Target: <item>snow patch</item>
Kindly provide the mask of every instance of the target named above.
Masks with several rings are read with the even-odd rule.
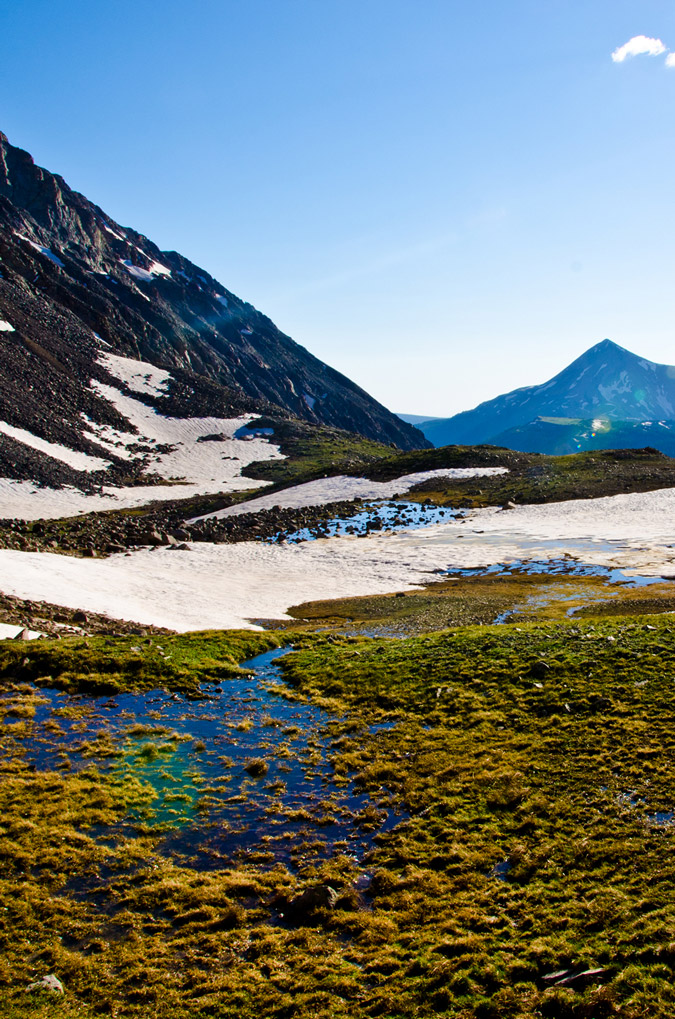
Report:
[[[17,635],[23,631],[24,627],[11,624],[0,623],[0,640],[14,639]],[[28,638],[32,640],[44,636],[41,632],[29,630],[28,633]]]
[[[469,517],[413,531],[364,538],[342,537],[291,545],[246,542],[231,544],[194,543],[189,554],[160,550],[115,555],[102,560],[0,549],[0,572],[5,593],[183,630],[250,626],[255,618],[283,618],[288,606],[310,600],[409,590],[428,582],[431,570],[486,566],[530,558],[538,560],[558,559],[567,552],[586,563],[652,576],[675,572],[675,552],[672,548],[672,521],[675,514],[675,489],[519,508],[504,512],[497,509],[477,510]]]
[[[159,368],[149,363],[101,351],[97,360],[111,374],[134,392],[160,397],[166,395],[166,386],[172,378],[170,372]]]
[[[158,276],[171,277],[172,274],[169,268],[156,261],[152,261],[150,267],[150,272],[154,275]]]
[[[307,393],[304,393],[303,396],[304,401],[309,409],[313,411],[316,402],[316,398]]]
[[[0,433],[16,440],[69,466],[78,471],[92,472],[106,469],[110,466],[110,462],[101,458],[82,452],[73,450],[65,446],[44,440],[24,429],[15,427],[0,420]]]
[[[104,425],[90,424],[98,442],[116,452],[120,449],[118,442],[136,457],[140,454],[133,449],[139,444],[145,447],[146,469],[169,481],[185,482],[182,492],[174,491],[173,498],[195,494],[237,490],[260,487],[260,483],[241,478],[241,467],[254,461],[283,458],[277,446],[262,437],[239,439],[234,434],[253,419],[253,414],[227,419],[211,417],[201,418],[175,418],[166,416],[112,387],[93,380],[91,388],[112,404],[138,431],[124,433]],[[225,441],[216,443],[197,442],[202,435],[216,433],[225,435]],[[151,450],[154,444],[171,445],[171,451],[161,453]],[[146,488],[146,500],[157,498],[158,488]],[[144,366],[144,362],[132,362]]]
[[[14,327],[6,320],[0,320],[0,332],[11,332],[15,331]]]
[[[288,488],[275,494],[258,497],[220,511],[195,518],[189,522],[209,518],[220,518],[277,507],[294,508],[322,505],[333,502],[357,499],[387,499],[398,493],[403,494],[420,482],[439,477],[460,478],[469,478],[508,473],[507,468],[471,468],[439,469],[409,474],[388,482],[372,481],[364,478],[340,475],[317,480]]]
[[[117,232],[113,229],[106,223],[102,222],[101,224],[104,230],[109,234],[115,238],[120,241],[126,242],[126,238]]]
[[[171,276],[171,270],[155,261],[151,262],[150,269],[145,269],[140,266],[134,265],[129,259],[125,260],[119,259],[120,263],[126,268],[130,275],[142,281],[149,282],[154,282],[157,276]]]
[[[64,264],[61,259],[48,248],[43,246],[24,235],[17,233],[15,235],[20,239],[31,245],[34,249],[48,258],[55,264],[61,268],[65,268]]]

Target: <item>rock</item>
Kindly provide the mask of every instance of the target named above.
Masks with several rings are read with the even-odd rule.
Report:
[[[544,984],[548,986],[565,987],[571,987],[575,990],[581,989],[587,986],[606,974],[606,969],[602,968],[596,968],[583,970],[565,969],[545,974],[541,979]]]
[[[72,621],[76,623],[86,623],[88,620],[87,614],[83,610],[78,610],[73,613],[72,617]]]
[[[26,988],[26,993],[31,993],[37,991],[44,991],[58,995],[64,995],[65,989],[61,981],[53,974],[48,974],[37,980],[32,982]]]
[[[27,641],[31,639],[29,630],[27,628],[23,628],[13,639],[19,641]]]
[[[177,540],[170,534],[163,532],[160,536],[160,544],[164,546],[175,545]]]
[[[599,967],[598,968],[588,969],[577,972],[565,977],[557,982],[556,986],[571,986],[575,989],[580,989],[589,985],[606,974],[606,969]]]
[[[321,882],[307,887],[302,893],[290,900],[289,905],[289,910],[299,915],[310,914],[319,909],[333,909],[339,898],[339,894],[336,889],[326,883]]]
[[[175,528],[171,533],[176,540],[181,541],[188,541],[191,537],[191,532],[183,528]]]
[[[154,530],[152,531],[141,533],[138,537],[138,543],[141,545],[150,545],[157,546],[162,544],[162,539],[160,534]]]
[[[110,554],[121,553],[126,551],[126,547],[122,545],[112,542],[110,542],[106,547],[106,552]]]
[[[502,510],[509,510],[517,508],[517,504],[509,499],[502,507]]]

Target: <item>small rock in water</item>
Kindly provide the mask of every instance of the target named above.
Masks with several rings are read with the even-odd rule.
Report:
[[[37,991],[46,991],[53,994],[62,995],[65,993],[65,989],[61,981],[53,974],[47,974],[40,979],[33,982],[26,987],[26,992],[31,993]]]

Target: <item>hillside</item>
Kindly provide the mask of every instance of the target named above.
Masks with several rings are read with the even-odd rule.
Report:
[[[101,352],[142,360],[169,371],[172,380],[162,395],[164,412],[177,416],[233,416],[273,411],[408,449],[425,446],[425,438],[348,379],[325,364],[279,330],[270,319],[225,288],[207,272],[174,251],[164,252],[137,231],[121,226],[59,177],[35,165],[29,154],[11,145],[0,133],[0,352],[3,367],[0,379],[0,421],[27,430],[43,440],[65,442],[74,449],[93,454],[92,438],[82,430],[82,414],[101,425],[118,427],[124,424],[117,412],[88,385],[91,379],[110,385],[110,376],[100,358]],[[6,437],[2,441],[6,460],[26,460],[26,453]]]
[[[557,375],[543,384],[518,389],[448,418],[422,422],[419,427],[434,445],[491,443],[525,451],[557,453],[596,448],[654,445],[668,453],[675,448],[669,436],[669,425],[675,417],[675,369],[641,358],[609,340],[604,340],[588,350]]]

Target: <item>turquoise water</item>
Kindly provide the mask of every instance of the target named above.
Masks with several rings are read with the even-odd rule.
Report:
[[[30,732],[21,740],[26,762],[39,770],[67,767],[76,771],[93,764],[119,778],[134,777],[147,785],[147,804],[130,812],[119,827],[127,833],[140,826],[161,835],[161,851],[204,869],[247,859],[272,865],[279,861],[295,866],[332,855],[335,845],[358,861],[367,853],[376,834],[390,828],[408,815],[393,809],[385,789],[379,804],[355,790],[353,780],[335,781],[331,759],[337,752],[327,726],[331,717],[318,706],[288,698],[277,661],[286,651],[274,650],[242,664],[252,672],[248,676],[205,687],[199,700],[163,691],[93,698],[43,690],[46,702],[38,707]],[[262,763],[258,777],[245,770],[253,761]],[[373,734],[386,728],[373,726]]]

